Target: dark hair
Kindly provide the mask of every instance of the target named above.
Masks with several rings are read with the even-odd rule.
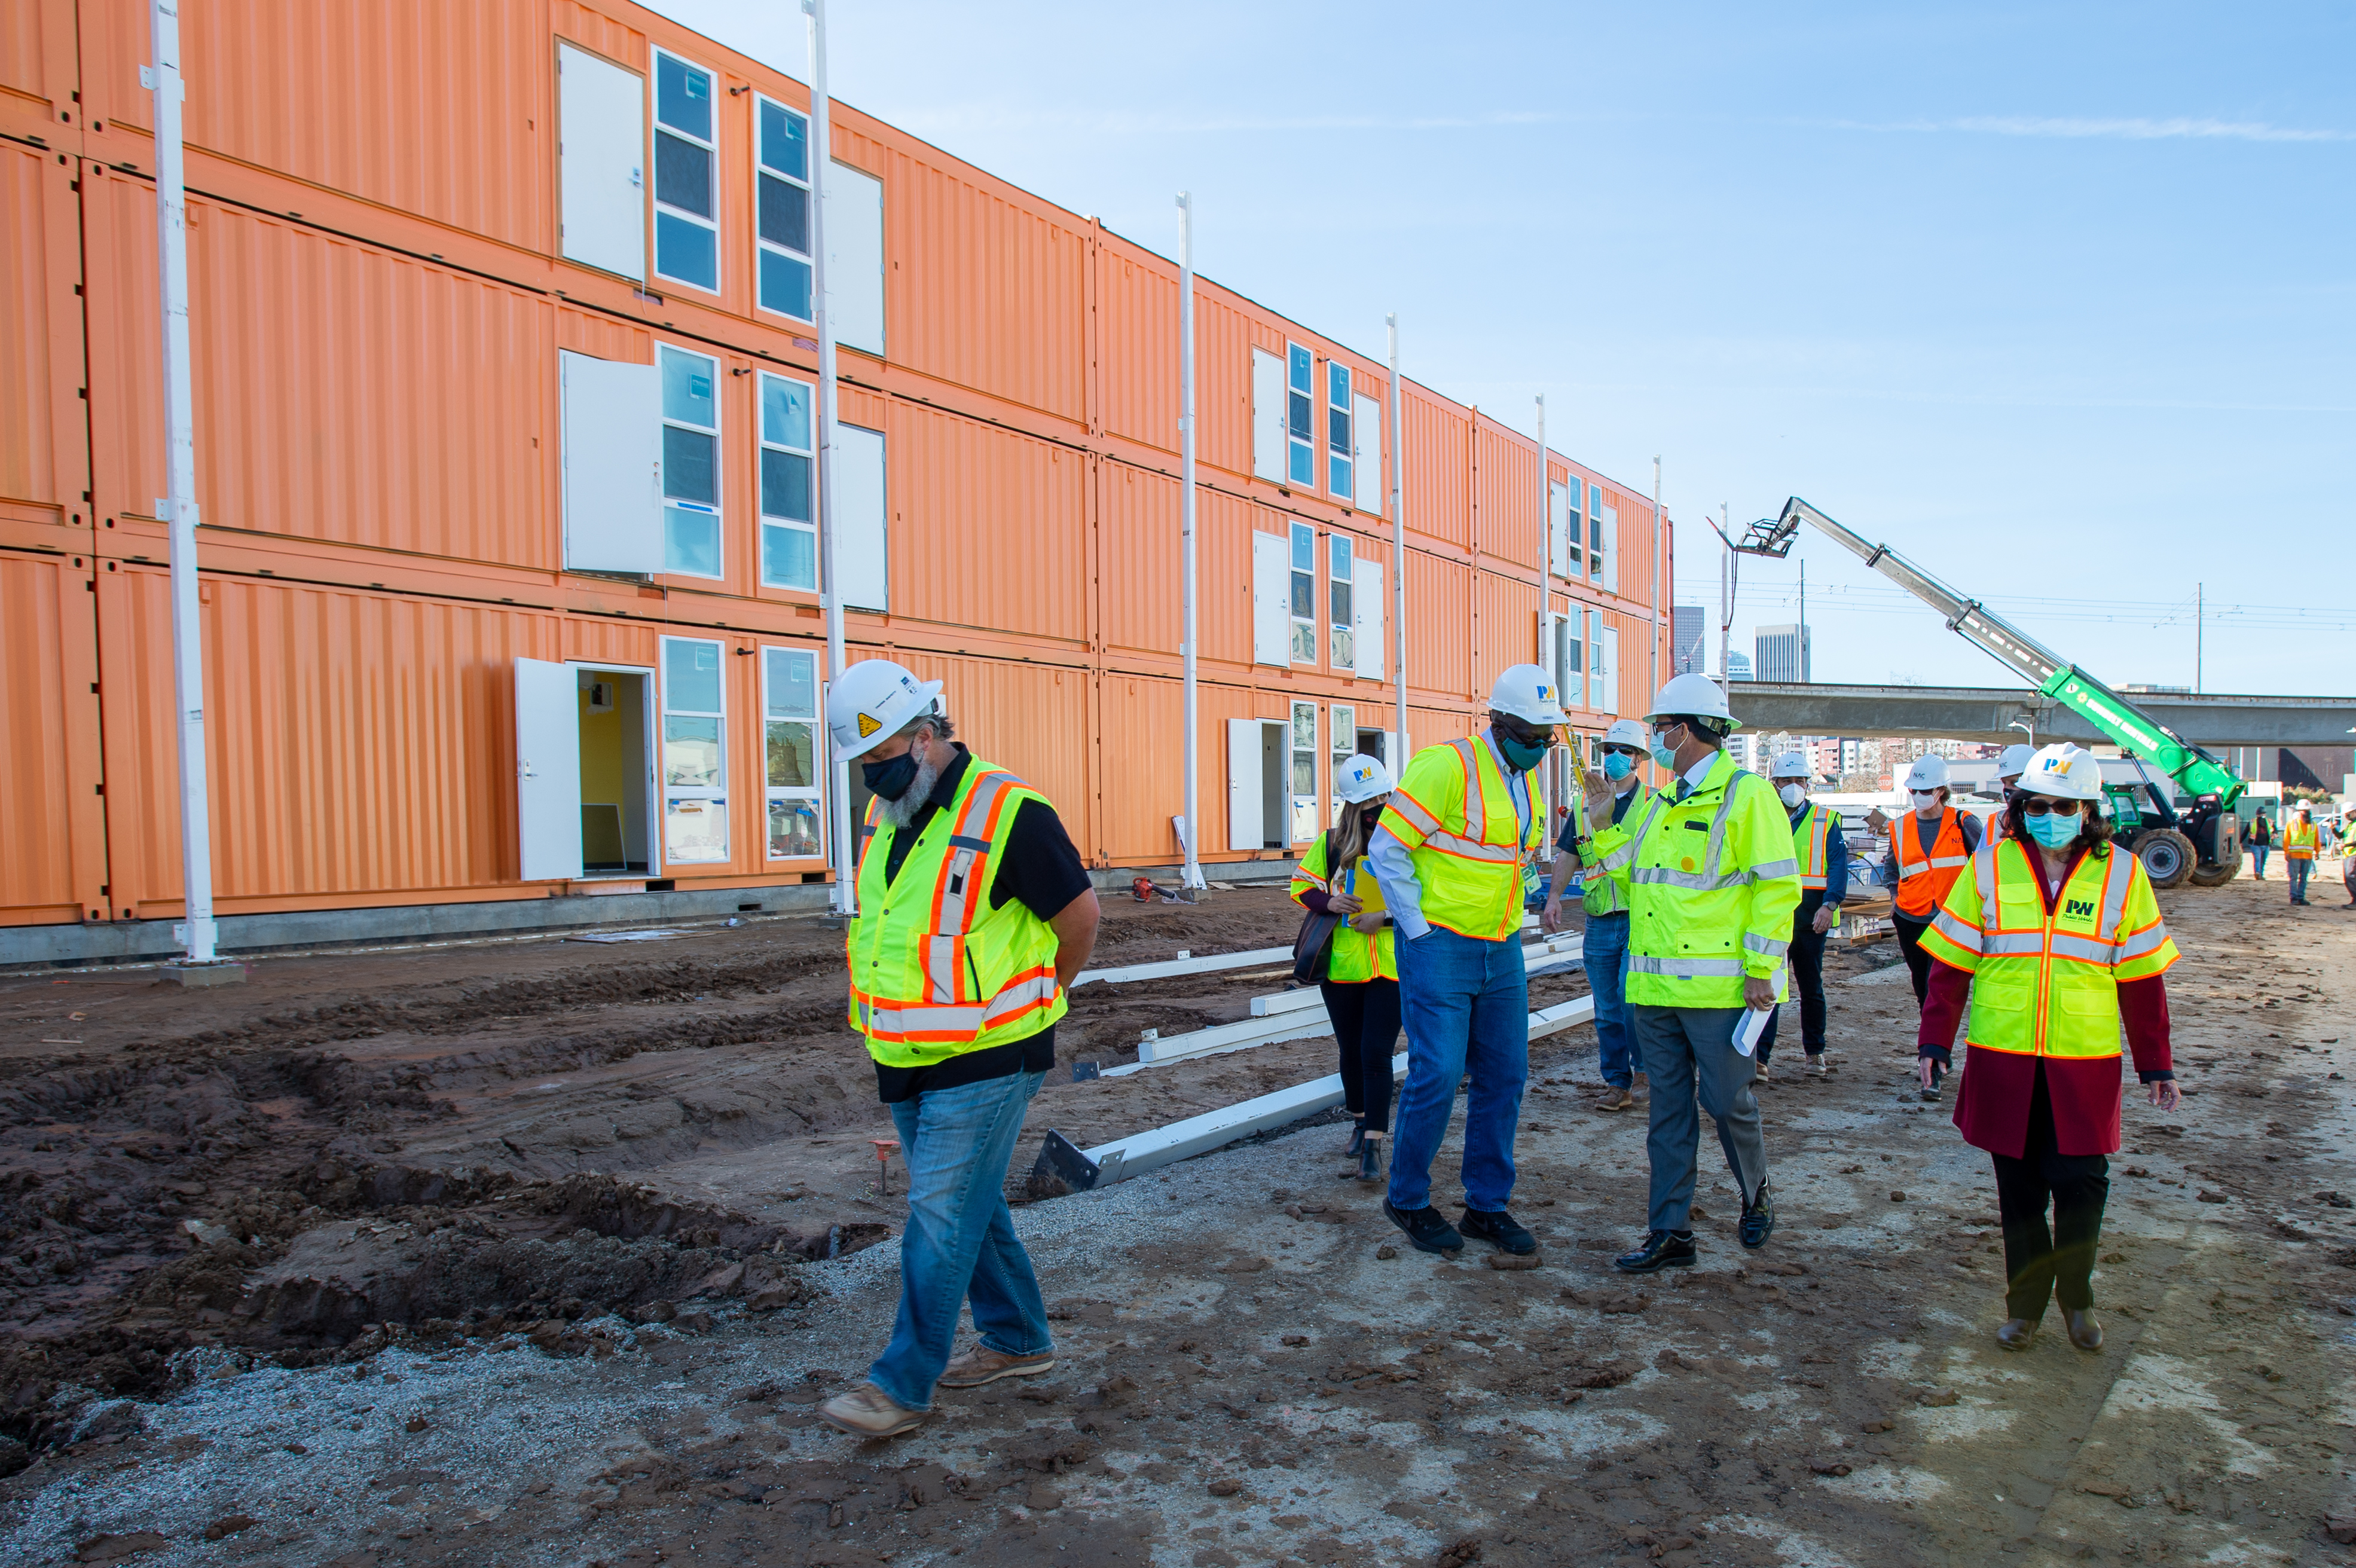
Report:
[[[1729,730],[1726,720],[1700,715],[1680,714],[1662,716],[1654,721],[1655,729],[1675,725],[1686,726],[1713,749],[1720,747]]]
[[[2100,810],[2101,801],[2081,802],[2079,836],[2073,842],[2092,858],[2098,859],[2106,858],[2110,852],[2111,822]],[[2004,813],[2008,833],[2027,845],[2037,842],[2028,834],[2025,824],[2025,799],[2035,791],[2017,790],[2007,804]]]

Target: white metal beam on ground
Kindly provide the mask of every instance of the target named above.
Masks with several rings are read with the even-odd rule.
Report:
[[[1120,983],[1266,965],[1290,959],[1292,949],[1289,945],[1101,969],[1085,971],[1074,979],[1072,989],[1092,982]]]
[[[1266,1018],[1323,1005],[1322,995],[1317,988],[1305,987],[1298,989],[1252,997],[1249,1004],[1249,1014],[1255,1018]]]

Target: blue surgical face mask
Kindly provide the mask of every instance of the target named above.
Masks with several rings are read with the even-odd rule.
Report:
[[[2078,837],[2080,830],[2080,816],[2048,813],[2025,815],[2024,820],[2030,835],[2040,845],[2050,848],[2063,848]]]
[[[1602,770],[1607,778],[1615,782],[1625,778],[1633,771],[1634,760],[1621,752],[1608,752],[1603,759]]]
[[[1674,770],[1676,763],[1675,750],[1664,744],[1662,731],[1655,731],[1650,738],[1650,750],[1652,758],[1656,764],[1664,769]]]

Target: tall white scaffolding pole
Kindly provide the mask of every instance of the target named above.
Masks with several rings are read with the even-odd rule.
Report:
[[[1197,621],[1197,533],[1194,307],[1194,279],[1192,262],[1192,212],[1190,193],[1181,192],[1176,198],[1181,216],[1181,251],[1180,348],[1181,385],[1183,691],[1183,887],[1199,891],[1206,886],[1199,859],[1200,819],[1198,794]]]
[[[1404,521],[1404,384],[1399,372],[1399,353],[1397,315],[1387,315],[1391,381],[1392,476],[1390,497],[1393,545],[1393,585],[1397,693],[1397,731],[1400,756],[1387,759],[1395,779],[1402,776],[1412,747],[1408,733],[1407,585],[1407,560]]]
[[[1544,393],[1535,395],[1537,443],[1540,457],[1538,468],[1538,511],[1543,531],[1540,612],[1537,624],[1540,641],[1536,662],[1558,682],[1559,672],[1554,669],[1551,642],[1551,573],[1553,548],[1549,463],[1546,432],[1546,408]],[[1544,780],[1550,806],[1567,802],[1569,793],[1564,786],[1562,752],[1559,745],[1549,748],[1547,771]],[[1558,706],[1566,706],[1561,692],[1557,691]]]
[[[826,206],[830,184],[830,125],[824,0],[801,0],[806,16],[811,73],[811,243],[816,325],[819,333],[818,511],[821,554],[822,598],[826,614],[828,680],[840,680],[845,670],[844,610],[840,588],[833,476],[838,432],[836,343],[830,303]],[[830,847],[835,877],[831,909],[841,916],[856,915],[855,858],[851,816],[848,762],[831,762]]]
[[[1652,538],[1653,551],[1652,583],[1651,690],[1656,694],[1660,688],[1660,663],[1662,642],[1662,581],[1664,534],[1662,501],[1662,459],[1657,453],[1654,460],[1655,476]]]
[[[177,0],[151,0],[151,43],[154,63],[145,74],[153,94],[156,160],[156,203],[167,495],[155,502],[159,517],[167,523],[185,907],[184,962],[194,965],[217,961],[210,854],[196,496],[182,131],[184,87],[180,71]]]

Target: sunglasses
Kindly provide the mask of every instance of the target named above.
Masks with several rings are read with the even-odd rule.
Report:
[[[2024,814],[2031,816],[2057,815],[2076,816],[2085,803],[2073,800],[2059,800],[2041,796],[2030,795],[2023,798],[2022,804]]]
[[[1642,760],[1647,753],[1642,750],[1622,745],[1612,744],[1604,746],[1602,750],[1605,754],[1617,754],[1633,759]]]
[[[1517,720],[1500,715],[1494,720],[1495,727],[1509,738],[1525,744],[1547,744],[1554,741],[1555,726],[1531,726]]]

